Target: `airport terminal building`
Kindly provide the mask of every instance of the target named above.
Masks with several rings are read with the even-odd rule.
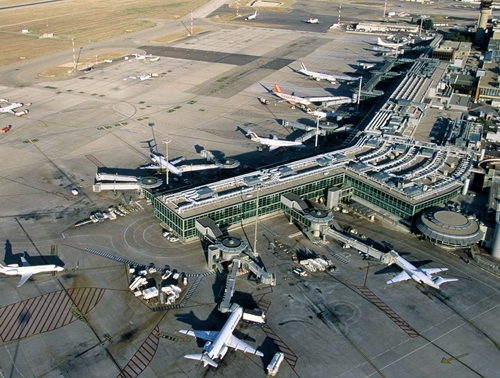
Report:
[[[209,217],[223,230],[277,214],[284,213],[308,227],[310,222],[303,214],[294,210],[286,199],[288,194],[294,194],[302,199],[317,202],[331,209],[341,203],[359,199],[370,204],[380,213],[389,213],[396,219],[412,222],[415,215],[428,208],[440,205],[466,191],[473,166],[473,159],[477,156],[481,131],[480,126],[463,119],[453,120],[438,118],[427,135],[441,133],[439,143],[435,143],[432,138],[417,140],[414,135],[421,121],[426,115],[427,92],[432,83],[441,80],[444,72],[436,59],[421,58],[416,60],[404,74],[400,76],[391,95],[376,112],[363,130],[353,130],[352,145],[344,149],[300,160],[267,170],[253,172],[225,180],[176,193],[155,195],[149,190],[144,191],[147,198],[152,201],[155,213],[164,226],[176,234],[183,243],[203,238],[196,226],[197,220]]]

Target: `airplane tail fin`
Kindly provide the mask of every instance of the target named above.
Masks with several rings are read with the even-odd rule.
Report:
[[[248,130],[246,136],[247,136],[251,137],[249,138],[253,140],[258,138],[258,137],[255,133],[250,130]]]
[[[204,366],[210,365],[214,367],[215,368],[217,368],[218,364],[214,361],[207,355],[205,354],[190,354],[183,356],[187,359],[195,360],[200,361],[202,362]]]
[[[439,276],[436,276],[433,280],[437,287],[439,288],[441,284],[448,282],[452,282],[457,281],[459,280],[456,278],[443,278]]]
[[[301,63],[301,69],[305,71],[307,71],[306,67],[304,63]]]
[[[379,36],[377,39],[377,41],[379,45],[383,45],[383,42]]]
[[[274,84],[274,89],[273,89],[275,93],[283,93],[276,82]]]

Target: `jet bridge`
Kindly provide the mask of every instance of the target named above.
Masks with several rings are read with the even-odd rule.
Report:
[[[215,165],[215,167],[222,169],[232,169],[236,168],[240,165],[240,161],[230,158],[218,159],[214,156],[212,152],[207,150],[202,150],[201,154],[205,159],[211,162]]]
[[[251,260],[249,256],[243,256],[241,259],[242,267],[246,270],[248,270],[253,273],[262,284],[266,284],[272,286],[276,286],[276,277],[275,273],[269,273],[263,268],[258,265],[255,261]]]
[[[228,274],[226,283],[226,287],[224,292],[223,299],[219,306],[219,311],[223,313],[229,312],[231,307],[231,301],[235,290],[235,286],[237,274],[238,270],[240,266],[240,259],[233,259],[233,266],[230,274]]]
[[[163,184],[163,179],[156,177],[141,177],[127,176],[110,174],[96,173],[96,180],[104,180],[96,182],[93,186],[93,192],[100,192],[104,190],[111,190],[115,191],[120,190],[134,190],[151,189],[159,187]]]
[[[338,231],[334,230],[329,227],[323,227],[323,233],[330,236],[346,245],[347,245],[359,251],[361,254],[372,257],[381,262],[389,265],[393,263],[390,255],[382,252],[373,247],[369,246],[354,238],[346,235]]]

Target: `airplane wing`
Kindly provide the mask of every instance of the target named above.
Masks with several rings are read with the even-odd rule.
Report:
[[[20,282],[19,282],[17,287],[21,287],[31,276],[33,274],[29,273],[31,274],[23,274],[21,278]]]
[[[151,165],[144,167],[140,167],[140,169],[159,169],[163,168],[159,165]]]
[[[214,361],[206,354],[190,354],[183,356],[188,359],[195,360],[203,362],[204,366],[205,366],[208,364],[216,368],[218,367],[218,364]]]
[[[23,266],[30,266],[30,265],[25,258],[21,256],[21,261]]]
[[[431,275],[434,274],[441,272],[446,271],[449,269],[447,268],[421,268],[421,270]]]
[[[272,135],[273,138],[272,139],[276,140],[280,140],[279,139],[276,135]]]
[[[169,160],[170,164],[175,165],[180,162],[185,160],[185,158],[184,157],[180,157],[180,158],[173,160],[170,161]]]
[[[190,336],[203,339],[205,340],[212,341],[215,339],[220,332],[218,331],[207,331],[187,330],[180,330],[177,332]]]
[[[263,357],[263,353],[257,350],[244,342],[233,335],[224,343],[229,347],[233,348],[236,350],[242,351],[246,353],[249,353],[257,355],[261,357]]]
[[[269,146],[269,151],[273,151],[281,146],[273,145],[275,146]]]
[[[403,281],[406,281],[412,278],[403,270],[402,272],[387,282],[387,284],[395,283]]]

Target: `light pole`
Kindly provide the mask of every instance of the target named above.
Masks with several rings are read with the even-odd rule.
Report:
[[[169,138],[165,138],[161,141],[166,145],[166,157],[165,155],[166,163],[166,184],[168,187],[169,183],[169,157],[168,152],[169,154],[168,147],[169,143],[173,140]]]
[[[256,199],[256,218],[255,222],[254,241],[253,249],[254,257],[258,256],[257,255],[257,239],[258,225],[259,201],[259,197],[260,185],[256,185],[257,192]]]
[[[359,79],[359,84],[357,100],[356,112],[359,112],[360,97],[361,93],[362,83],[362,76],[360,76]]]
[[[315,148],[317,148],[318,144],[319,125],[320,116],[318,115],[316,119],[316,129],[315,144]]]
[[[77,69],[81,53],[81,52],[83,48],[83,47],[82,45],[79,49],[78,55],[75,65],[75,71],[76,73]]]

